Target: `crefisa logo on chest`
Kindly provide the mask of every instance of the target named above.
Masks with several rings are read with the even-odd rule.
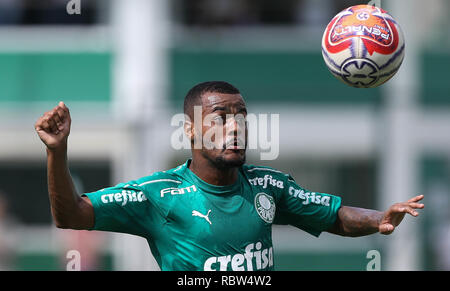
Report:
[[[264,221],[268,223],[272,223],[274,219],[275,213],[275,204],[274,200],[271,196],[266,194],[267,193],[260,192],[255,196],[255,200],[254,202],[256,210],[258,214]]]

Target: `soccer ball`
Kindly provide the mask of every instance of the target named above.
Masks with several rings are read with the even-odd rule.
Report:
[[[397,23],[387,12],[380,8],[369,5],[357,5],[345,9],[335,16],[327,26],[322,39],[322,54],[326,64],[332,74],[338,79],[351,86],[361,88],[369,88],[376,87],[384,83],[394,76],[400,67],[404,57],[405,45],[403,33]]]

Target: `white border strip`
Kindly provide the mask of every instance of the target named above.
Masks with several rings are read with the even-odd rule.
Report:
[[[276,170],[268,168],[253,168],[246,171],[251,172],[253,172],[255,170],[263,170],[270,171],[283,174],[285,175],[287,175],[282,172],[277,170]]]
[[[181,182],[176,180],[168,179],[160,179],[158,180],[154,180],[145,182],[138,185],[138,186],[142,186],[147,184],[159,182],[170,182],[179,183],[179,184],[183,182]]]

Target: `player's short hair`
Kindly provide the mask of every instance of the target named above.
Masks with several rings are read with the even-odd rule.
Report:
[[[190,89],[185,97],[184,102],[184,113],[191,117],[193,113],[193,109],[195,105],[201,105],[201,96],[205,93],[210,92],[228,94],[240,94],[240,91],[235,87],[229,83],[224,81],[206,81],[208,82],[203,82],[196,85]]]

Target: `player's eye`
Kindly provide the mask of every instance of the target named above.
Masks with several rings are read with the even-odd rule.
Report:
[[[241,114],[236,114],[238,115],[228,117],[226,121],[228,123],[232,122],[236,122],[237,124],[241,125],[241,126],[245,124],[247,120],[246,121],[246,117]]]
[[[223,125],[223,120],[224,120],[222,116],[219,115],[215,116],[212,120],[216,123],[222,123]]]
[[[238,116],[237,114],[235,118],[236,122],[237,122],[241,124],[243,124],[247,122],[247,121],[246,117],[240,114],[238,114]]]

